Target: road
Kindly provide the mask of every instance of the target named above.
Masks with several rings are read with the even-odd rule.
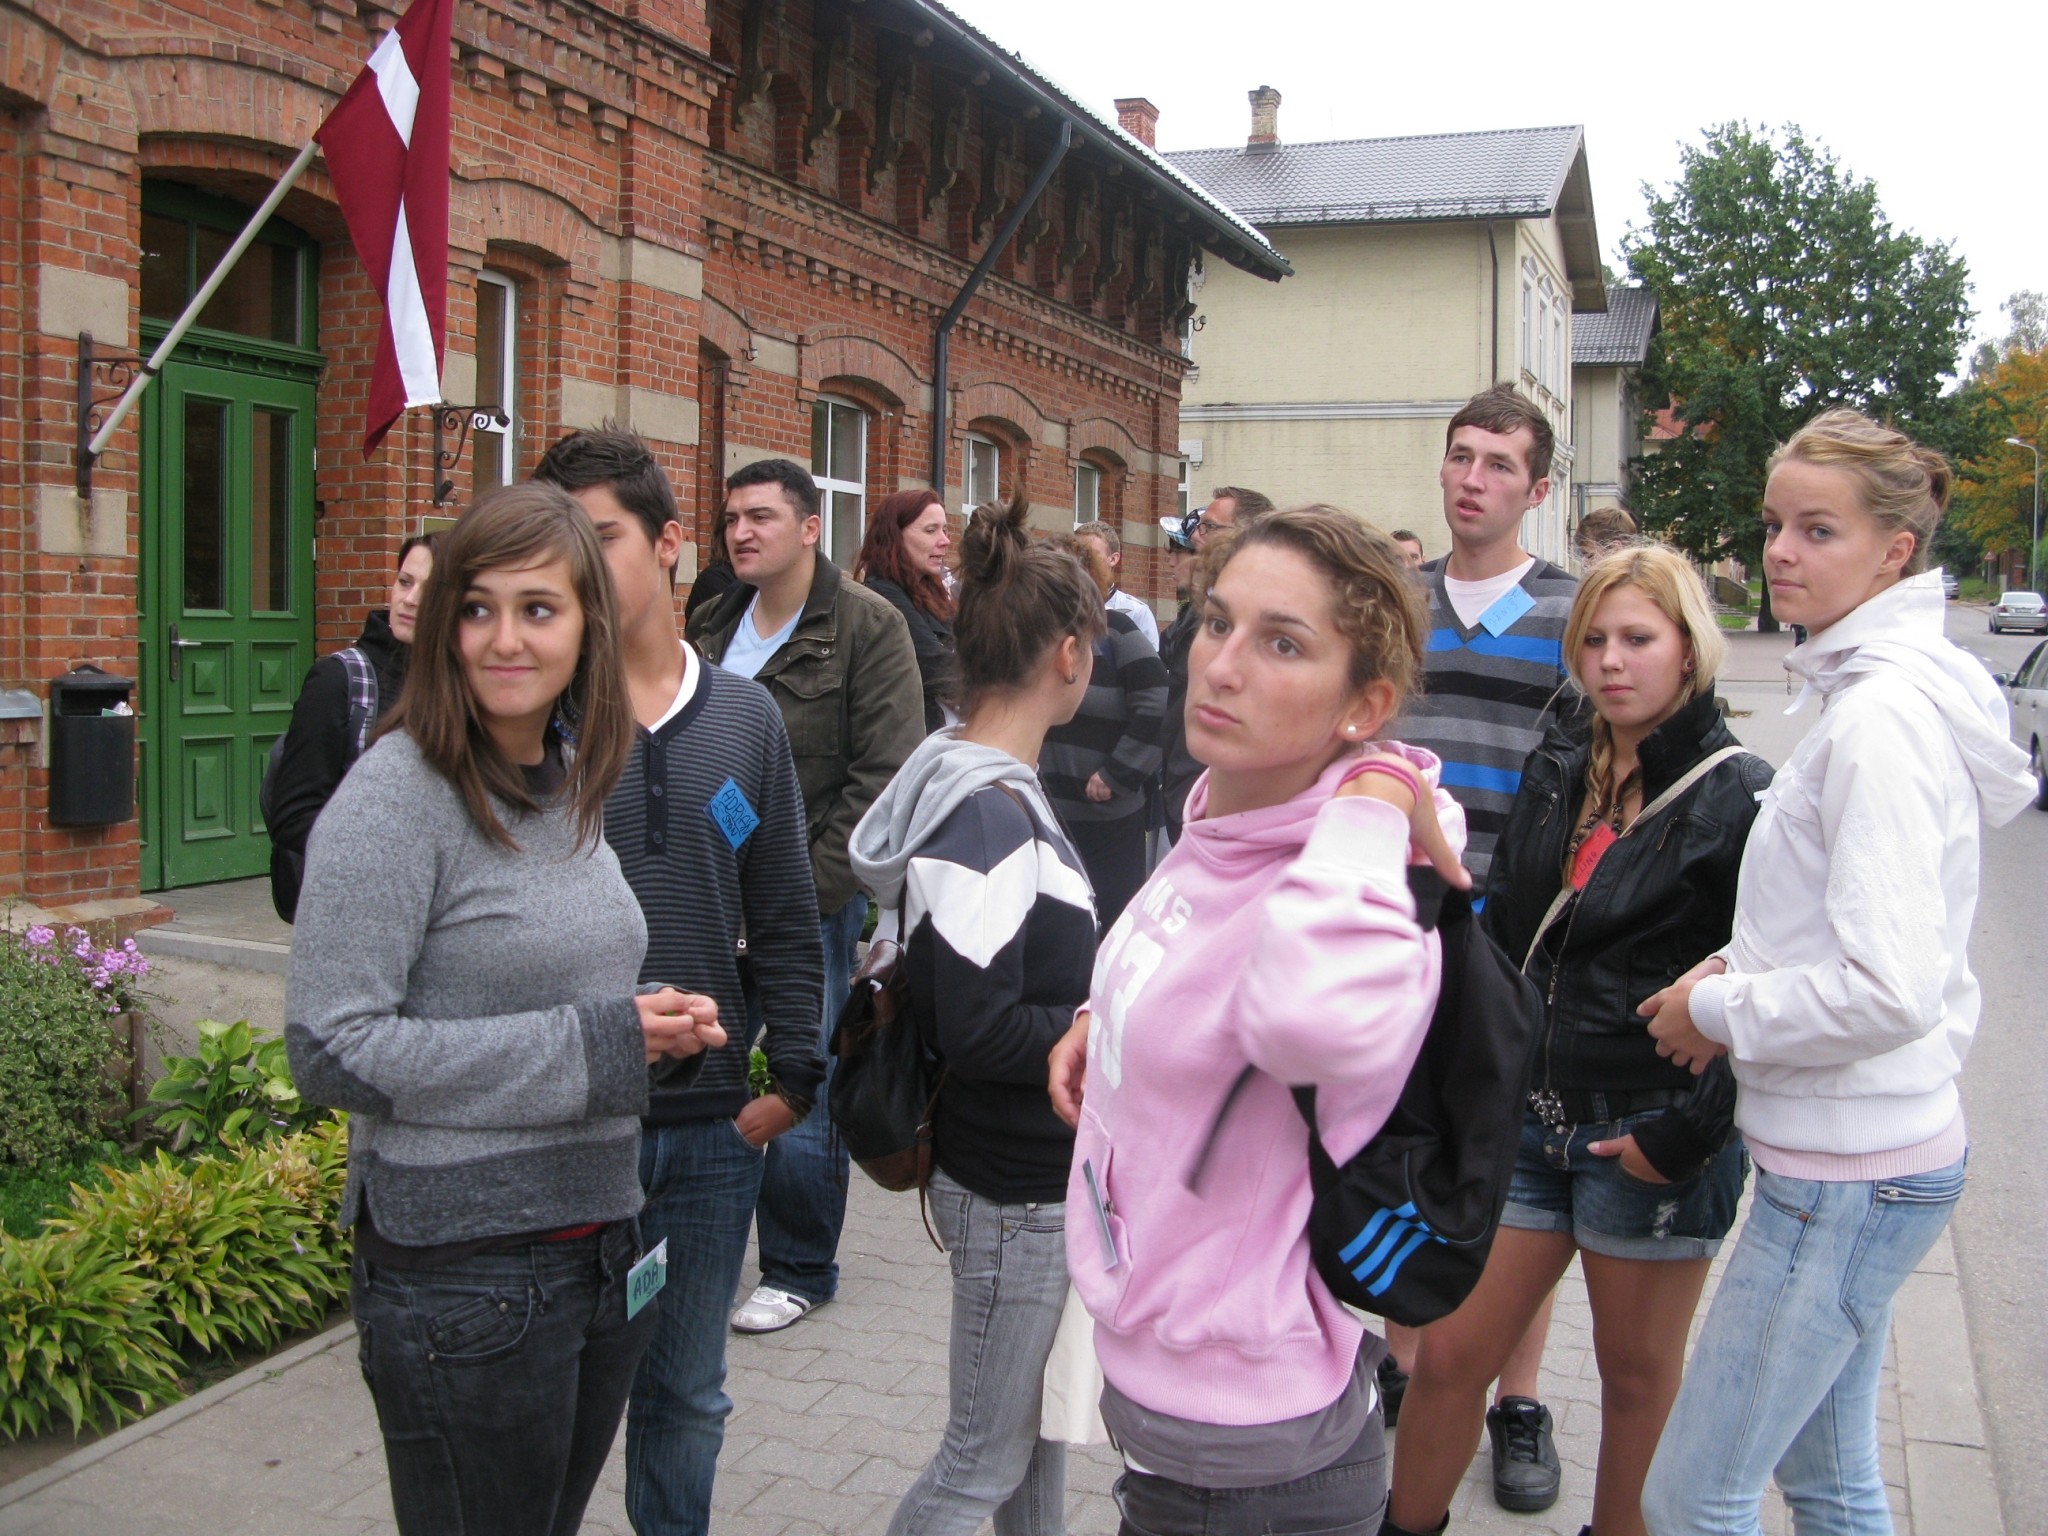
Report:
[[[1991,1442],[2007,1532],[2040,1531],[2048,1499],[2048,1348],[2048,1297],[2040,1281],[2048,1260],[2048,1109],[2044,1109],[2042,1059],[2048,1035],[2040,1005],[2044,914],[2048,914],[2048,814],[2032,808],[1984,838],[1980,903],[1971,954],[1984,990],[1983,1020],[1962,1083],[1971,1143],[1970,1185],[1954,1220],[1954,1238],[1976,1373]],[[2033,635],[1989,636],[1983,609],[1951,605],[1948,636],[1999,672],[2013,672],[2041,640]]]

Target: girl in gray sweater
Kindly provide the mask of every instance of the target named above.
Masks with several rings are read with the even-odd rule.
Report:
[[[446,537],[422,605],[404,698],[318,819],[309,842],[285,1013],[292,1072],[306,1099],[350,1112],[350,1167],[341,1216],[357,1238],[351,1293],[362,1364],[384,1435],[397,1523],[406,1536],[454,1531],[572,1536],[608,1451],[656,1311],[627,1312],[627,1273],[639,1258],[637,1145],[650,1061],[723,1043],[712,1000],[668,989],[634,995],[647,935],[638,907],[601,835],[601,813],[632,739],[611,591],[598,539],[577,502],[555,487],[520,485],[485,496]]]

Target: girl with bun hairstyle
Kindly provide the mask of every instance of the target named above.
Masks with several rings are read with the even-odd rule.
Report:
[[[951,1414],[936,1454],[901,1502],[889,1527],[892,1536],[967,1535],[991,1518],[1003,1536],[1044,1536],[1064,1530],[1064,1446],[1040,1439],[1042,1383],[1068,1290],[1063,1224],[1073,1131],[1054,1114],[1044,1091],[1044,1062],[1086,997],[1097,924],[1088,880],[1040,782],[1037,766],[1048,730],[1072,717],[1089,686],[1093,643],[1105,623],[1099,592],[1073,555],[1027,535],[1024,502],[977,509],[962,537],[955,657],[961,723],[926,738],[857,826],[850,847],[853,869],[884,911],[882,937],[901,932],[911,1018],[944,1065],[933,1118],[932,1218],[952,1261]]]
[[[1824,412],[1774,454],[1763,501],[1764,567],[1775,612],[1810,635],[1785,661],[1822,713],[1767,791],[1741,865],[1731,941],[1640,1006],[1663,1054],[1699,1073],[1725,1055],[1738,1085],[1735,1118],[1757,1167],[1757,1195],[1712,1305],[1649,1473],[1642,1508],[1653,1536],[1726,1536],[1756,1532],[1763,1490],[1775,1477],[1799,1529],[1879,1536],[1892,1530],[1876,1440],[1876,1394],[1895,1292],[1942,1231],[1963,1188],[1968,1141],[1956,1082],[1979,1019],[1980,991],[1966,953],[1978,892],[1981,826],[2004,824],[2032,799],[2025,755],[2009,741],[2007,705],[1983,666],[1944,638],[1944,590],[1926,555],[1948,499],[1951,471],[1941,456],[1851,410]]]
[[[1188,671],[1187,746],[1208,768],[1189,793],[1184,835],[1110,930],[1098,954],[1087,1007],[1049,1062],[1054,1107],[1079,1128],[1068,1190],[1068,1262],[1106,1375],[1101,1413],[1127,1464],[1115,1489],[1128,1533],[1377,1532],[1385,1502],[1385,1448],[1374,1370],[1384,1348],[1314,1274],[1305,1230],[1311,1201],[1308,1132],[1289,1085],[1316,1087],[1320,1138],[1341,1163],[1383,1125],[1419,1052],[1437,997],[1441,949],[1417,924],[1406,866],[1424,858],[1464,889],[1462,813],[1440,787],[1433,755],[1377,739],[1414,685],[1426,637],[1420,599],[1398,547],[1349,513],[1318,506],[1270,513],[1206,550]],[[1218,1111],[1247,1066],[1256,1068],[1221,1122]],[[1207,1147],[1199,1194],[1186,1182]]]
[[[855,577],[895,606],[908,625],[923,685],[925,729],[930,733],[947,723],[946,702],[951,681],[954,642],[952,628],[956,603],[947,586],[946,556],[952,545],[944,503],[935,491],[928,488],[900,491],[883,499],[869,515],[865,537],[854,567]]]

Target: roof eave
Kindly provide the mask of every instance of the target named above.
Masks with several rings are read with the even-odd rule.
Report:
[[[1571,157],[1552,199],[1566,263],[1566,276],[1573,289],[1573,313],[1604,313],[1608,308],[1583,130],[1576,133]]]
[[[934,0],[899,0],[902,5],[927,19],[958,47],[982,61],[1040,109],[1074,124],[1075,147],[1090,146],[1139,176],[1143,182],[1203,222],[1207,238],[1196,237],[1201,248],[1258,277],[1274,281],[1294,274],[1290,262],[1253,230],[1249,240],[1222,211],[1220,199],[1215,206],[1157,155],[1029,69],[1025,64]]]

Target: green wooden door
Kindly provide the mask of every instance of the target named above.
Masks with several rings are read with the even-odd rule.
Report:
[[[148,394],[143,426],[142,728],[144,884],[154,889],[263,874],[268,870],[269,845],[257,803],[269,746],[286,728],[301,679],[314,654],[312,543],[315,391],[310,383],[257,371],[173,360]]]

